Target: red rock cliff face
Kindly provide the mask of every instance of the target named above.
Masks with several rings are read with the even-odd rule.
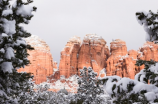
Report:
[[[82,44],[81,46],[81,41],[78,37],[74,37],[70,39],[61,53],[60,66],[59,64],[60,75],[64,75],[67,78],[71,76],[71,75],[78,74],[79,76],[80,72],[79,69],[83,69],[84,65],[86,67],[92,67],[94,71],[99,73],[104,67],[105,69],[105,62],[109,56],[110,54],[108,47],[106,45],[106,41],[101,37],[96,35],[90,34],[89,34],[85,36],[83,40]]]
[[[116,40],[110,43],[110,49],[111,55],[115,56],[116,57],[120,55],[121,56],[123,56],[127,54],[127,50],[126,43],[123,41],[119,39],[116,39]]]
[[[26,42],[31,45],[31,46],[35,48],[35,50],[29,51],[27,52],[31,55],[27,58],[30,60],[31,64],[29,66],[25,66],[25,68],[18,69],[18,72],[28,72],[33,73],[34,77],[35,83],[38,84],[42,82],[45,82],[47,77],[53,74],[53,60],[52,56],[50,52],[49,46],[42,40],[40,39],[36,36],[31,36],[31,37],[26,39]]]
[[[30,65],[25,67],[24,69],[22,68],[17,71],[22,72],[30,72],[34,74],[34,79],[37,85],[38,84],[42,82],[45,82],[47,77],[50,76],[49,79],[55,79],[50,82],[52,82],[57,81],[55,80],[60,79],[60,76],[63,75],[67,78],[73,75],[78,74],[79,76],[80,71],[78,70],[83,69],[84,66],[88,67],[92,67],[94,71],[98,73],[98,75],[102,76],[102,78],[105,74],[103,69],[106,68],[106,74],[107,76],[116,75],[123,77],[128,77],[134,79],[135,74],[139,72],[140,70],[144,68],[144,66],[139,66],[141,67],[135,66],[135,64],[137,59],[148,60],[152,59],[156,61],[158,61],[158,45],[153,43],[154,42],[146,42],[138,51],[134,50],[129,50],[127,53],[127,48],[125,42],[119,39],[112,41],[110,47],[110,52],[106,45],[106,41],[101,37],[96,35],[90,34],[89,34],[84,37],[82,44],[80,38],[75,36],[68,41],[65,47],[61,53],[61,57],[59,66],[59,70],[57,66],[57,62],[53,62],[53,59],[51,55],[50,50],[47,44],[36,36],[31,36],[33,37],[26,39],[27,43],[32,45],[35,49],[36,50],[30,51],[27,52],[31,55],[27,58],[31,61]]]
[[[158,61],[158,45],[153,42],[147,42],[139,49],[138,58],[138,59],[147,60],[148,60],[148,61],[152,59],[153,60]]]
[[[60,78],[60,72],[58,68],[57,62],[55,60],[53,63],[53,73],[49,78],[51,83],[52,82],[55,80],[61,79]],[[52,81],[52,79],[53,79],[53,80]]]
[[[78,60],[77,61],[78,54],[80,47],[81,41],[79,37],[75,36],[76,37],[71,38],[67,43],[64,49],[61,51],[61,55],[59,67],[60,75],[62,75],[66,77],[67,78],[72,75],[77,74]]]
[[[158,45],[153,43],[154,42],[146,42],[138,51],[132,50],[128,51],[128,55],[127,52],[125,42],[119,42],[122,40],[115,40],[115,41],[111,43],[111,47],[110,48],[111,54],[107,61],[106,60],[107,67],[106,65],[107,76],[116,75],[123,77],[128,77],[134,79],[135,74],[139,72],[140,70],[144,68],[144,66],[139,66],[139,67],[135,65],[137,59],[148,60],[148,61],[152,59],[152,60],[157,61],[158,61]],[[121,45],[122,44],[124,45]]]
[[[100,71],[104,68],[105,68],[105,62],[106,60],[109,56],[109,51],[106,45],[106,41],[101,37],[96,35],[90,34],[89,34],[84,37],[83,42],[81,46],[81,48],[79,52],[78,63],[78,74],[80,69],[83,69],[84,65],[86,67],[92,67],[94,71],[98,73],[98,75]]]
[[[110,43],[111,44],[110,49],[111,54],[107,61],[106,62],[106,66],[107,76],[116,75],[123,77],[129,77],[133,79],[136,72],[136,68],[135,64],[137,59],[137,51],[133,50],[130,50],[128,53],[127,50],[126,43],[123,41],[119,39],[116,39],[116,40]]]

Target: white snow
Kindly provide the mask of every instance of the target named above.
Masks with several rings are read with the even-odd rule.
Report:
[[[7,19],[3,19],[4,24],[2,25],[6,34],[11,35],[9,34],[14,34],[16,32],[15,29],[15,22],[16,24],[15,20],[9,21]]]
[[[13,47],[9,47],[6,49],[5,58],[8,59],[12,59],[10,58],[14,57],[14,52],[12,48]]]
[[[100,78],[102,74],[105,74],[104,78],[106,75],[106,69],[104,68],[100,71],[99,76]]]
[[[10,14],[13,14],[13,11],[9,9],[8,10],[4,10],[2,13],[2,16],[6,16]]]
[[[54,73],[55,72],[60,70],[58,69],[53,68]]]
[[[8,35],[4,33],[2,33],[2,37],[8,37]]]
[[[17,11],[17,15],[21,15],[20,14],[25,17],[26,16],[31,16],[33,14],[31,14],[33,10],[32,6],[27,5],[23,5],[20,7],[19,8]]]
[[[8,73],[12,73],[13,65],[12,67],[12,62],[3,62],[0,66],[1,66],[1,68],[5,74],[7,71]]]
[[[46,52],[50,52],[50,49],[46,42],[38,37],[39,36],[34,35],[30,35],[32,36],[25,39],[26,43],[30,45],[36,49],[34,50],[37,50]]]
[[[95,34],[88,34],[84,37],[83,42],[83,44],[89,44],[87,43],[95,44],[99,44],[97,43],[103,44],[107,43],[106,42],[102,37]]]
[[[76,36],[72,37],[69,39],[69,42],[71,42],[75,44],[76,43],[77,44],[81,44],[81,40],[80,37]]]
[[[148,84],[145,84],[141,82],[137,82],[133,89],[134,92],[136,93],[143,90],[147,90],[147,92],[151,92],[158,93],[158,88],[156,88],[156,86]],[[134,81],[135,81],[135,80],[134,79]]]
[[[4,48],[1,48],[0,51],[1,53],[5,53],[5,52]]]
[[[65,89],[63,88],[68,89],[73,91],[71,92],[75,92],[76,89],[77,91],[78,85],[78,79],[77,81],[78,76],[74,75],[68,78],[65,78],[65,76],[61,76],[61,78],[53,83],[50,83],[44,82],[39,85],[43,85],[48,84],[51,90],[52,89],[58,89],[56,90],[61,89]],[[65,81],[63,84],[62,80],[66,80]],[[37,87],[36,85],[35,88]]]
[[[149,48],[153,48],[153,46],[148,44],[146,44],[142,46],[142,48],[149,47]]]
[[[26,45],[26,41],[22,39],[23,40],[19,40],[15,41],[18,43],[15,45],[21,45],[19,44]]]
[[[153,92],[149,92],[145,93],[145,95],[147,99],[147,100],[152,101],[155,99],[156,99],[156,94]]]

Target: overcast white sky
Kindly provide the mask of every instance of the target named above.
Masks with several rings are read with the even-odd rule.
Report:
[[[112,39],[121,39],[125,41],[126,41],[127,46],[128,50],[133,49],[137,50],[140,47],[145,43],[145,32],[143,29],[143,27],[139,25],[136,19],[135,14],[137,11],[142,11],[142,10],[146,11],[151,10],[155,12],[158,10],[158,0],[34,0],[34,5],[38,8],[37,11],[27,27],[25,25],[25,29],[33,34],[38,36],[42,39],[47,42],[47,43],[50,47],[53,58],[53,60],[58,62],[59,64],[60,58],[60,53],[61,51],[65,46],[68,40],[75,35],[79,36],[82,40],[85,35],[90,33],[94,34],[94,33],[98,35],[103,37],[107,42],[108,47],[109,46]]]

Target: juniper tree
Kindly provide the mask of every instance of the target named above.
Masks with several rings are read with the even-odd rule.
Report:
[[[105,100],[100,97],[102,93],[103,94],[104,92],[102,88],[101,88],[98,82],[97,75],[97,73],[93,71],[93,70],[90,66],[88,69],[85,67],[81,70],[80,71],[80,77],[78,81],[79,87],[77,92],[78,96],[76,97],[80,98],[77,100],[84,103],[82,104],[102,104],[104,102],[104,104],[107,102],[102,101]]]
[[[31,84],[29,81],[30,77],[31,79],[32,77],[30,73],[19,73],[18,74],[17,69],[29,64],[29,60],[27,59],[28,53],[27,54],[27,49],[34,49],[29,45],[27,45],[24,39],[30,36],[31,36],[31,34],[24,30],[24,28],[20,25],[23,24],[28,24],[31,19],[33,16],[32,11],[36,11],[36,7],[33,7],[29,5],[29,4],[33,2],[32,0],[27,0],[27,2],[25,2],[21,0],[16,0],[14,4],[12,5],[11,6],[9,0],[0,0],[0,104],[16,104],[21,103],[25,100],[25,94],[30,91]]]

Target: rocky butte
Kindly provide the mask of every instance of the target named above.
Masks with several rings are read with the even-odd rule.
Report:
[[[138,51],[134,50],[129,50],[127,53],[126,43],[124,41],[116,39],[118,40],[114,40],[116,41],[111,42],[110,50],[111,54],[110,56],[106,62],[106,66],[107,76],[116,75],[123,77],[130,77],[128,78],[134,79],[135,74],[139,72],[140,70],[144,68],[144,66],[139,66],[139,67],[135,65],[137,60],[140,59],[149,61],[150,60],[158,61],[158,45],[153,42],[147,42],[141,47],[140,47]]]
[[[110,43],[110,52],[106,45],[106,41],[101,37],[94,34],[87,34],[84,38],[82,42],[74,42],[69,41],[62,52],[61,53],[61,58],[60,62],[59,71],[61,72],[60,75],[63,75],[67,77],[67,78],[74,74],[80,75],[79,74],[79,70],[83,68],[84,66],[87,67],[92,67],[94,71],[98,73],[99,76],[103,77],[105,74],[105,68],[106,70],[106,75],[108,76],[117,75],[121,77],[128,77],[132,79],[134,79],[135,74],[139,72],[140,70],[144,68],[144,66],[139,66],[139,67],[135,65],[137,60],[139,59],[148,60],[153,60],[158,61],[158,45],[153,42],[147,42],[138,50],[131,50],[127,51],[127,49],[126,42],[122,40],[118,39],[114,40]],[[74,47],[74,43],[77,44],[77,47]],[[73,53],[72,50],[77,50]],[[75,40],[75,37],[71,38]]]
[[[61,52],[61,56],[59,68],[60,74],[61,75],[65,76],[66,78],[70,77],[70,76],[75,74],[79,75],[80,71],[78,70],[83,69],[84,66],[88,67],[92,67],[94,71],[99,73],[104,67],[105,69],[105,62],[109,56],[109,51],[107,45],[106,47],[106,42],[102,37],[92,34],[87,34],[84,38],[82,44],[80,38],[75,36],[76,37],[71,38],[67,43],[65,47]]]
[[[55,69],[57,67],[57,63],[53,62],[53,60],[52,55],[51,55],[49,46],[42,40],[38,37],[33,35],[32,36],[26,39],[27,44],[30,44],[33,48],[34,46],[34,50],[30,51],[28,51],[29,55],[28,59],[30,60],[31,64],[30,64],[24,68],[18,69],[18,72],[28,72],[33,73],[34,77],[34,80],[36,84],[38,84],[42,82],[45,82],[47,79],[47,77],[53,74],[53,68]],[[55,68],[53,67],[54,65],[55,67]]]
[[[101,37],[97,35],[93,34],[87,34],[83,39],[83,41],[81,41],[80,37],[75,36],[69,39],[69,40],[61,52],[60,62],[59,65],[59,69],[57,66],[57,62],[53,62],[53,59],[51,55],[50,50],[47,44],[36,36],[33,36],[27,39],[26,40],[27,43],[32,45],[35,49],[36,50],[30,51],[27,52],[31,55],[27,58],[30,59],[31,63],[30,65],[25,67],[25,69],[22,68],[17,71],[22,72],[30,72],[34,74],[34,79],[37,85],[38,84],[42,82],[45,82],[47,78],[49,78],[51,83],[55,83],[59,80],[63,83],[69,82],[70,83],[72,81],[65,81],[67,80],[63,77],[69,78],[71,76],[80,74],[80,69],[83,69],[84,66],[88,67],[92,67],[94,71],[98,73],[98,76],[103,77],[106,75],[108,76],[117,75],[121,77],[128,77],[134,79],[135,74],[139,72],[140,70],[144,68],[144,66],[139,66],[139,67],[135,65],[137,60],[139,59],[146,60],[153,60],[158,61],[158,45],[153,42],[147,42],[141,47],[137,51],[135,50],[131,50],[127,51],[127,49],[126,42],[122,40],[118,39],[114,40],[110,43],[110,51],[106,43],[106,41]]]

